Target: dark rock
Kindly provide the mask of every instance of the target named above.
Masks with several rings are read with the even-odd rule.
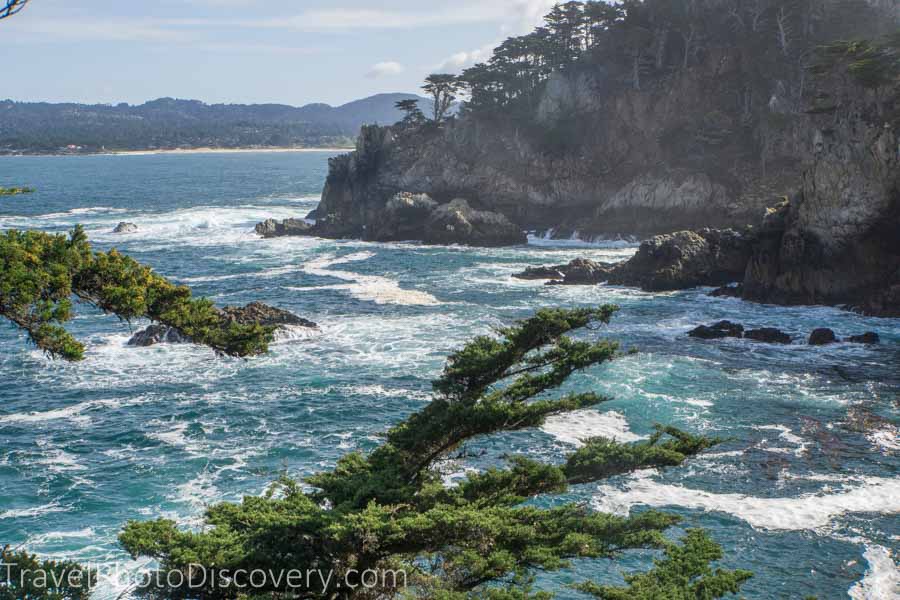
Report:
[[[791,344],[792,338],[787,334],[775,328],[759,328],[761,329],[749,330],[744,333],[744,337],[751,340],[768,343],[787,344]]]
[[[512,275],[514,278],[526,280],[542,280],[546,279],[553,280],[560,280],[564,278],[564,270],[567,265],[559,265],[556,266],[527,267],[524,272]]]
[[[315,323],[297,316],[287,311],[269,306],[259,302],[254,302],[242,307],[226,306],[219,311],[228,320],[244,325],[256,323],[265,326],[287,326],[318,327]]]
[[[131,233],[138,231],[138,227],[136,224],[129,222],[121,222],[114,228],[113,232],[118,234]]]
[[[127,343],[128,346],[146,347],[161,343],[190,343],[191,340],[175,328],[160,324],[152,324],[146,328],[137,332],[131,337]]]
[[[878,334],[874,332],[866,332],[866,333],[849,337],[847,341],[852,343],[871,344],[880,344],[880,338]]]
[[[737,285],[731,285],[721,286],[708,294],[712,297],[730,297],[741,298],[743,293],[743,287],[741,283]]]
[[[575,259],[563,268],[564,277],[561,283],[567,285],[591,285],[603,282],[607,279],[610,269],[610,265],[593,261],[588,259]]]
[[[289,218],[279,222],[274,219],[269,219],[256,225],[255,232],[265,238],[292,236],[310,235],[313,226],[303,220],[299,219]]]
[[[739,324],[733,323],[729,321],[721,321],[709,326],[702,325],[687,333],[691,337],[702,339],[719,339],[728,337],[743,338],[744,327]]]
[[[306,215],[305,219],[315,221],[318,217],[318,208],[312,210]]]
[[[836,336],[833,330],[826,328],[816,328],[811,334],[808,341],[808,344],[818,346],[835,343],[839,341]]]

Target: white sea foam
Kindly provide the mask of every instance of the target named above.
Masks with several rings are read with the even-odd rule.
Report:
[[[598,510],[627,514],[634,505],[645,505],[654,507],[675,506],[731,514],[747,522],[756,529],[775,530],[810,530],[825,527],[835,518],[848,513],[867,513],[892,514],[900,512],[900,479],[870,477],[862,479],[862,483],[844,487],[838,491],[824,490],[820,493],[793,497],[764,498],[740,494],[710,492],[654,481],[654,470],[639,471],[622,489],[609,484],[598,487],[599,494],[594,498],[594,505]]]
[[[359,252],[337,258],[330,255],[307,262],[304,266],[304,271],[312,275],[332,277],[350,282],[349,284],[333,287],[347,290],[353,296],[361,300],[371,301],[380,304],[419,305],[436,305],[440,303],[434,296],[426,292],[401,288],[398,282],[381,276],[366,275],[344,271],[331,269],[334,266],[371,259],[375,254],[371,252]]]
[[[527,238],[528,246],[548,247],[552,248],[556,247],[567,248],[637,248],[640,242],[633,239],[607,239],[597,236],[590,236],[587,240],[577,232],[573,232],[569,238],[555,238],[553,230],[549,230],[542,235],[538,235],[534,233],[528,233]]]
[[[791,453],[801,457],[806,451],[808,444],[800,437],[793,433],[791,429],[782,425],[763,425],[761,426],[755,426],[754,429],[765,431],[777,431],[779,434],[779,439],[783,441],[796,446],[796,448],[790,449],[769,446],[764,443],[759,446],[762,450],[779,453]]]
[[[581,446],[584,440],[594,437],[603,437],[625,443],[639,440],[643,438],[631,432],[627,421],[623,415],[614,411],[599,412],[591,409],[550,416],[542,428],[544,432],[548,433],[564,443]]]
[[[868,564],[868,568],[862,580],[858,582],[848,591],[848,595],[855,600],[895,600],[900,597],[900,569],[893,559],[891,550],[877,545],[869,545],[863,555]]]
[[[90,416],[83,413],[103,408],[119,408],[125,404],[132,405],[145,401],[141,396],[130,401],[115,399],[84,401],[71,406],[45,411],[36,411],[25,413],[16,413],[8,415],[0,416],[0,424],[9,423],[38,423],[65,419],[83,426],[90,422]]]
[[[883,450],[890,451],[900,451],[900,427],[888,424],[880,429],[868,433],[866,437],[873,445]]]
[[[56,502],[25,509],[11,509],[4,512],[0,513],[0,520],[9,519],[16,519],[38,517],[53,513],[65,512],[69,509]]]
[[[55,531],[37,535],[31,536],[26,543],[29,548],[43,545],[52,542],[73,539],[91,539],[97,534],[93,528],[88,527],[80,530],[72,531]]]

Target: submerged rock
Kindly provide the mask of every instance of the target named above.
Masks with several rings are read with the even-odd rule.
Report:
[[[743,287],[742,283],[737,285],[727,285],[717,288],[708,294],[712,297],[726,297],[741,298],[743,293]]]
[[[113,232],[118,234],[131,233],[138,231],[138,227],[136,224],[129,222],[121,222],[114,228]]]
[[[880,343],[880,338],[878,334],[874,332],[866,332],[866,333],[849,337],[847,341],[854,343],[868,344],[872,345]]]
[[[808,344],[819,346],[835,343],[839,341],[836,336],[833,330],[826,328],[816,328],[811,334],[808,340]]]
[[[744,326],[725,320],[724,320],[708,326],[702,325],[687,333],[691,337],[702,339],[719,339],[729,337],[742,338],[744,334]]]
[[[766,327],[758,329],[745,331],[744,337],[752,340],[766,343],[781,344],[792,344],[792,337],[776,328]]]
[[[255,232],[265,238],[308,235],[312,229],[312,225],[301,219],[288,218],[279,222],[274,219],[268,219],[260,223],[255,226]]]

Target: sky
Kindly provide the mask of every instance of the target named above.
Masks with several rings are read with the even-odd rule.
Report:
[[[555,0],[81,0],[30,0],[22,12],[0,22],[0,42],[5,53],[0,100],[102,103],[139,103],[159,97],[191,98],[211,103],[280,103],[298,105],[320,101],[336,105],[381,92],[417,92],[428,72],[454,72],[489,56],[492,48],[506,37],[531,31]]]

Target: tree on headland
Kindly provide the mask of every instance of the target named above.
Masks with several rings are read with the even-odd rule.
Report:
[[[118,539],[131,556],[152,558],[159,566],[159,576],[148,576],[138,595],[155,599],[208,598],[275,598],[344,599],[409,598],[443,600],[544,600],[551,594],[532,590],[535,573],[570,568],[574,559],[614,559],[627,549],[661,549],[664,555],[649,572],[626,575],[626,587],[611,587],[585,581],[577,587],[600,598],[658,600],[662,598],[711,599],[737,592],[750,573],[716,569],[710,564],[721,558],[721,550],[703,531],[689,530],[680,544],[663,534],[679,517],[652,510],[626,517],[596,512],[583,505],[555,500],[573,485],[591,483],[644,468],[674,467],[718,442],[664,426],[644,442],[625,444],[602,438],[590,439],[558,465],[519,456],[506,457],[509,465],[471,474],[457,486],[445,486],[441,473],[466,444],[499,433],[540,427],[547,417],[596,406],[610,399],[591,392],[558,392],[574,372],[609,362],[621,355],[617,343],[574,339],[567,334],[608,323],[618,307],[606,306],[593,309],[544,310],[493,335],[477,337],[450,356],[441,376],[433,384],[433,401],[385,433],[383,444],[367,454],[358,451],[343,456],[332,470],[308,477],[303,484],[285,477],[266,494],[208,508],[204,528],[187,531],[169,519],[128,523]],[[226,574],[240,572],[268,573],[247,597]],[[326,576],[292,584],[282,575],[300,567],[321,570]],[[359,586],[365,573],[374,574],[366,587]],[[184,576],[173,580],[164,574],[174,572]]]
[[[193,298],[189,288],[175,285],[145,266],[113,249],[108,252],[93,252],[82,227],[77,226],[69,236],[33,231],[10,230],[0,234],[0,315],[24,330],[35,345],[51,356],[72,360],[82,360],[85,348],[62,325],[73,318],[73,298],[129,321],[138,318],[147,318],[174,328],[196,343],[207,345],[221,353],[236,356],[249,356],[266,352],[275,328],[255,324],[242,325],[226,318],[209,300]]]
[[[427,93],[431,95],[433,100],[433,118],[436,123],[442,122],[456,99],[461,86],[457,76],[450,74],[431,74],[425,80],[425,84],[422,89]]]
[[[400,111],[404,113],[403,123],[409,125],[414,124],[418,124],[425,120],[424,115],[418,105],[419,99],[404,99],[395,103],[395,107]]]

